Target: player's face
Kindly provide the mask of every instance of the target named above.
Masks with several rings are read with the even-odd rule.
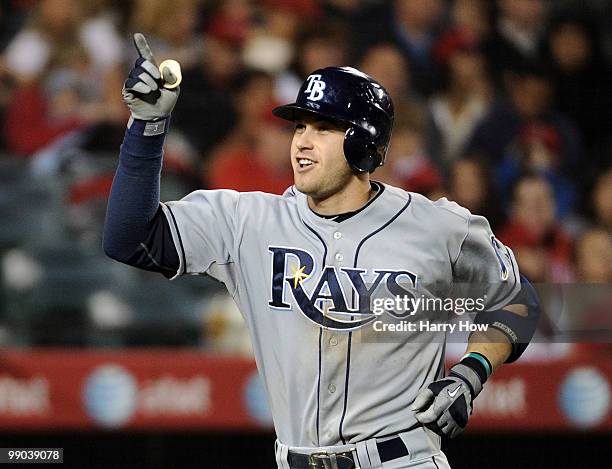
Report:
[[[291,147],[291,162],[293,170],[295,186],[299,191],[317,199],[324,199],[338,192],[348,184],[354,175],[344,156],[343,145],[346,128],[335,123],[323,120],[315,116],[304,116],[295,122],[295,129]]]

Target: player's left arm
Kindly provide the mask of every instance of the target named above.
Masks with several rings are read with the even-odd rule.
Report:
[[[503,364],[517,360],[526,349],[534,334],[540,314],[540,307],[535,291],[526,278],[520,275],[512,251],[494,237],[485,219],[481,217],[471,217],[469,230],[462,244],[460,253],[455,263],[455,274],[464,296],[482,296],[488,298],[486,309],[476,315],[474,322],[487,325],[486,331],[472,333],[469,338],[466,354],[460,362],[451,367],[448,376],[432,383],[420,391],[411,407],[419,421],[441,435],[453,437],[464,431],[473,409],[473,402],[494,370]]]
[[[541,311],[537,295],[533,287],[524,276],[520,276],[521,289],[511,303],[498,310],[484,311],[476,315],[474,322],[487,325],[486,331],[472,333],[469,338],[466,354],[479,354],[486,358],[491,366],[490,373],[503,364],[514,362],[524,353],[536,330]]]

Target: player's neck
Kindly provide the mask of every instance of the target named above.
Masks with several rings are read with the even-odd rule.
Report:
[[[311,210],[320,215],[332,215],[345,213],[355,211],[364,206],[369,200],[372,194],[372,191],[369,177],[355,178],[341,190],[327,197],[318,199],[308,195],[308,204]]]

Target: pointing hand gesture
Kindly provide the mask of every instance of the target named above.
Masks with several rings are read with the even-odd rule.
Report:
[[[137,32],[134,36],[134,43],[139,55],[123,87],[123,99],[130,109],[133,118],[148,121],[160,120],[170,115],[177,101],[179,92],[178,86],[181,80],[180,65],[174,61],[165,61],[158,67],[152,52],[143,34]]]

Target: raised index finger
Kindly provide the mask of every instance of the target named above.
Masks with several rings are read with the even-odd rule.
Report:
[[[155,64],[154,56],[149,46],[145,37],[142,33],[135,33],[133,37],[135,46],[139,54],[142,58],[151,62]]]

